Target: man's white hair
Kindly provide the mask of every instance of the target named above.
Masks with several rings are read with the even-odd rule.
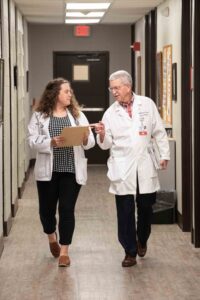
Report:
[[[125,84],[132,86],[132,78],[131,76],[127,71],[123,70],[119,70],[115,72],[110,75],[109,79],[110,81],[118,79],[120,79],[124,85]]]

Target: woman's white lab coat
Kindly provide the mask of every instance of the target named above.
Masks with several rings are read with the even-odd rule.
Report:
[[[110,156],[107,163],[108,165],[108,171],[107,175],[111,182],[109,190],[111,193],[120,195],[131,194],[136,194],[137,182],[137,175],[138,177],[140,194],[156,192],[160,187],[158,178],[158,174],[148,150],[152,136],[154,137],[157,143],[162,160],[170,160],[170,155],[168,139],[159,114],[155,104],[150,98],[139,96],[134,94],[134,101],[132,110],[133,116],[131,119],[128,114],[120,104],[116,101],[110,106],[104,114],[102,121],[105,125],[106,134],[103,143],[100,142],[98,134],[97,137],[97,144],[103,149],[110,149]]]
[[[30,122],[28,126],[28,143],[32,149],[36,150],[36,161],[34,170],[35,176],[36,181],[50,181],[52,176],[53,164],[53,148],[51,145],[51,139],[48,128],[50,119],[49,117],[45,118],[42,114],[38,112],[34,112],[31,118]],[[90,132],[87,145],[78,146],[74,146],[75,170],[76,180],[80,185],[85,185],[87,180],[87,158],[85,158],[84,149],[86,150],[92,148],[95,144],[95,140],[92,132],[90,128]],[[77,120],[78,124],[83,126],[88,125],[88,121],[84,114],[81,111],[80,116]],[[67,111],[68,115],[72,126],[76,126],[75,120],[68,109]]]

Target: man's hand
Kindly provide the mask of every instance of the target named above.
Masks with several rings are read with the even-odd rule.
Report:
[[[95,133],[98,134],[99,134],[100,138],[100,142],[102,143],[104,139],[105,135],[105,126],[102,121],[99,121],[99,123],[96,123],[94,127],[95,129]]]
[[[166,170],[167,169],[168,161],[169,160],[161,160],[160,162],[160,166],[162,170]]]

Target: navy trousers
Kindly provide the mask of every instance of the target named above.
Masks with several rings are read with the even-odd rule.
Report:
[[[136,257],[137,253],[137,240],[139,240],[142,246],[146,246],[147,242],[151,232],[151,225],[153,212],[152,207],[156,200],[156,192],[147,194],[139,194],[139,191],[136,196],[132,195],[115,195],[117,212],[118,230],[118,237],[119,241],[124,249],[126,254]],[[135,200],[137,205],[137,223],[135,216]]]

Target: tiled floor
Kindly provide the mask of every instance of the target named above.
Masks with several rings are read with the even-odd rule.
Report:
[[[38,215],[38,208],[37,195],[34,180],[31,174],[22,197],[19,201],[19,209],[13,221],[13,225],[9,236],[3,239],[5,246],[0,262],[0,300],[107,300],[195,300],[200,299],[200,249],[195,249],[191,243],[189,233],[183,233],[177,225],[153,225],[147,254],[144,259],[138,258],[138,264],[131,268],[121,268],[121,261],[124,255],[117,239],[116,216],[114,197],[108,193],[108,182],[106,178],[106,171],[104,167],[90,167],[88,185],[82,188],[76,207],[76,227],[73,242],[70,248],[71,267],[67,268],[57,268],[58,261],[50,255],[46,237],[42,231]]]

